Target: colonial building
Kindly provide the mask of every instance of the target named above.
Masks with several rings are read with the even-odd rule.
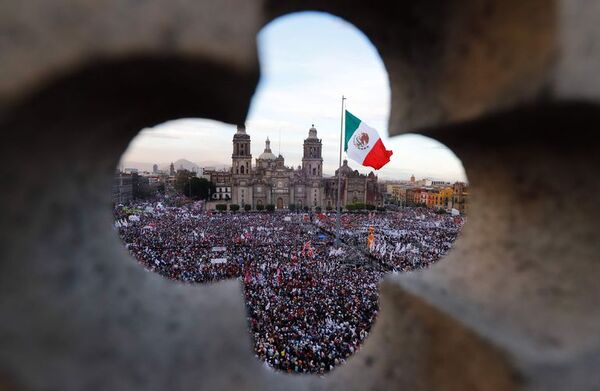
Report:
[[[133,194],[132,175],[117,171],[113,179],[112,192],[112,202],[116,204],[126,204],[133,199]]]
[[[219,171],[215,170],[205,170],[204,173],[208,175],[209,179],[215,186],[215,192],[211,196],[212,200],[216,200],[229,202],[231,199],[231,170],[224,171],[226,170]]]
[[[335,208],[337,201],[337,196],[338,176],[342,175],[340,180],[341,188],[341,200],[340,204],[343,206],[350,204],[370,204],[380,206],[383,200],[381,193],[378,186],[378,177],[371,171],[368,175],[360,174],[357,170],[353,170],[348,164],[348,160],[344,160],[341,168],[335,171],[335,175],[331,178],[325,179],[325,206]]]
[[[219,187],[231,187],[231,202],[242,206],[249,204],[254,210],[259,205],[273,204],[278,209],[287,209],[293,204],[298,208],[335,207],[337,198],[337,175],[341,175],[342,193],[342,205],[353,203],[367,203],[377,205],[381,204],[381,196],[377,184],[377,176],[372,173],[366,176],[351,169],[345,160],[340,172],[336,171],[336,176],[329,178],[323,178],[322,140],[317,137],[317,129],[313,126],[309,129],[308,136],[303,143],[303,155],[301,165],[296,168],[285,165],[285,158],[280,154],[276,156],[271,150],[269,138],[265,142],[265,148],[252,165],[251,139],[244,126],[239,126],[233,138],[232,166],[229,172],[211,172],[211,181]]]
[[[458,210],[462,214],[466,214],[468,211],[468,201],[467,203],[468,195],[468,186],[464,183],[460,182],[456,182],[453,186],[453,194],[451,199],[451,203],[450,207]]]

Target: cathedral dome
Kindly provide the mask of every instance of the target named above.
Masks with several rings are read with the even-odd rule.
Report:
[[[276,160],[276,156],[273,153],[269,152],[264,152],[259,155],[258,159],[265,160]]]
[[[309,134],[308,138],[311,139],[317,139],[317,130],[313,124],[311,128],[309,130]]]
[[[258,159],[263,160],[276,160],[277,158],[272,152],[270,148],[270,141],[267,137],[265,144],[265,147],[264,152],[259,155]]]
[[[336,177],[341,170],[341,176],[346,176],[354,173],[354,170],[350,167],[348,165],[348,161],[345,159],[343,162],[343,163],[342,167],[335,171],[335,172]]]

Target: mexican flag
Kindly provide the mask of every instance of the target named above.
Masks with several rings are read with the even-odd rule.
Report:
[[[381,168],[390,161],[390,156],[394,153],[390,150],[386,150],[384,145],[376,130],[370,127],[359,119],[349,112],[345,110],[345,138],[344,149],[350,158],[364,166],[370,166],[377,170]]]

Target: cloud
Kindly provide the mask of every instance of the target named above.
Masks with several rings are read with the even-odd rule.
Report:
[[[377,174],[381,177],[406,179],[413,173],[418,177],[464,179],[465,174],[459,159],[443,145],[425,137],[412,135],[387,138],[390,104],[390,92],[388,76],[383,63],[374,47],[363,34],[350,24],[336,17],[313,13],[299,13],[277,19],[262,30],[258,38],[262,75],[257,91],[252,101],[246,125],[252,140],[252,153],[255,158],[263,151],[265,138],[270,137],[272,152],[284,155],[287,165],[297,165],[301,163],[302,145],[311,125],[315,124],[323,144],[324,171],[331,174],[337,168],[338,160],[341,105],[341,94],[347,96],[347,109],[378,130],[386,146],[394,151],[392,161]],[[131,160],[164,162],[184,158],[195,162],[210,160],[229,164],[232,150],[231,140],[236,127],[211,120],[187,118],[168,122],[150,129],[144,129],[132,143],[125,155]],[[372,171],[351,162],[352,167],[364,173]]]

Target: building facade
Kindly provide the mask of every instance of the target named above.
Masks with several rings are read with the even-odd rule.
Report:
[[[221,201],[230,202],[232,193],[231,180],[231,170],[224,171],[226,170],[217,171],[219,170],[209,170],[205,169],[204,173],[209,176],[209,180],[215,185],[215,192],[211,195],[211,199],[215,201]]]
[[[341,175],[342,193],[342,206],[351,203],[367,203],[379,205],[382,199],[377,184],[377,176],[372,172],[367,175],[361,174],[349,167],[346,160],[334,177],[323,178],[322,140],[318,138],[317,130],[313,125],[308,132],[308,136],[303,143],[303,154],[301,164],[295,168],[291,166],[286,166],[284,157],[280,154],[276,155],[272,152],[269,138],[265,142],[264,151],[252,163],[251,139],[244,126],[239,126],[233,137],[232,167],[229,171],[213,171],[209,173],[211,180],[218,189],[212,200],[227,200],[242,207],[248,204],[254,209],[261,205],[274,204],[276,209],[289,209],[291,204],[300,209],[307,207],[311,209],[320,208],[335,207],[337,200],[337,175]],[[222,197],[219,188],[229,190]]]
[[[112,192],[112,202],[115,204],[126,204],[130,202],[133,198],[133,192],[132,175],[117,171],[113,179]]]

